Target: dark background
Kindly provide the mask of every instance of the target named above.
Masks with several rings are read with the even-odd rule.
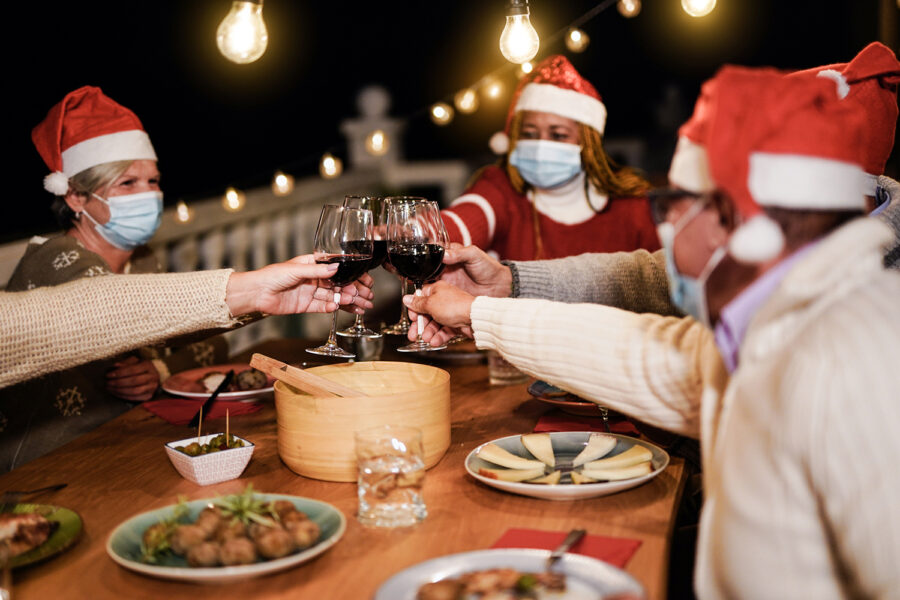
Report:
[[[506,64],[496,47],[504,22],[504,0],[379,1],[266,0],[263,13],[270,34],[267,54],[251,65],[235,65],[222,58],[215,46],[215,29],[230,7],[230,0],[96,0],[64,3],[27,2],[8,5],[4,84],[4,155],[13,159],[6,172],[8,210],[0,228],[0,243],[56,228],[48,209],[52,197],[41,186],[47,170],[30,141],[30,130],[65,93],[85,84],[96,85],[140,116],[160,157],[167,205],[221,193],[227,185],[266,186],[278,167],[301,177],[317,174],[318,159],[326,151],[346,157],[339,121],[356,115],[355,95],[365,84],[380,83],[393,94],[392,116],[410,117],[404,144],[407,159],[463,158],[475,166],[491,160],[486,139],[502,126],[515,78],[510,68],[502,78],[507,91],[497,102],[483,100],[475,115],[459,115],[448,127],[438,128],[428,120],[426,108]],[[639,16],[625,20],[613,6],[581,26],[592,40],[584,54],[567,53],[561,39],[549,44],[546,40],[600,3],[580,0],[531,0],[532,20],[543,41],[539,57],[562,51],[599,90],[608,109],[607,137],[640,136],[651,142],[650,175],[663,174],[675,139],[671,124],[659,121],[660,105],[668,87],[679,90],[684,100],[679,119],[687,117],[701,82],[724,63],[800,68],[847,60],[879,35],[879,0],[720,0],[711,15],[697,20],[684,14],[678,0],[645,0]],[[897,19],[896,3],[888,2],[889,19]],[[887,171],[896,175],[896,154]]]

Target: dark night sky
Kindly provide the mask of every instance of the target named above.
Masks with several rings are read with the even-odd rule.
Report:
[[[4,155],[14,157],[4,180],[12,183],[6,199],[14,205],[0,229],[0,242],[55,228],[48,209],[51,198],[40,183],[47,171],[30,141],[30,130],[65,93],[84,84],[96,85],[140,116],[159,154],[167,203],[217,194],[230,184],[246,187],[266,184],[277,167],[301,176],[315,174],[320,155],[327,150],[343,155],[339,121],[356,114],[355,95],[364,84],[381,83],[393,94],[393,116],[412,116],[405,142],[408,159],[459,158],[475,161],[485,156],[488,135],[502,127],[509,95],[471,115],[459,115],[450,126],[438,129],[419,111],[505,64],[496,47],[504,16],[504,0],[446,0],[442,2],[267,0],[263,8],[270,39],[266,55],[251,65],[232,65],[217,53],[214,40],[216,27],[230,6],[229,0],[96,0],[64,3],[23,2],[15,4],[25,38],[6,41]],[[721,0],[709,18],[691,19],[681,9],[679,0],[644,0],[640,16],[625,20],[613,7],[583,25],[592,42],[584,54],[568,55],[578,69],[596,85],[609,111],[607,136],[636,135],[658,141],[667,153],[671,140],[656,131],[654,111],[666,85],[677,85],[690,107],[702,81],[724,63],[800,68],[847,60],[879,34],[877,0]],[[600,3],[582,0],[532,0],[532,21],[544,39]],[[562,41],[542,45],[541,55],[563,51]],[[515,83],[512,75],[506,75],[507,90]]]

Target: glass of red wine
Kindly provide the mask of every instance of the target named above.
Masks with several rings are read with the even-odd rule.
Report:
[[[330,279],[334,289],[336,303],[340,302],[340,287],[348,285],[364,274],[368,269],[373,256],[373,219],[372,212],[365,209],[331,205],[325,205],[322,209],[316,231],[313,254],[317,264],[338,263],[338,269]],[[346,358],[355,358],[354,354],[346,351],[337,344],[336,335],[337,309],[333,315],[329,337],[325,344],[305,350],[314,354]]]
[[[384,334],[397,335],[406,335],[410,326],[410,322],[407,309],[405,305],[401,305],[401,315],[399,321],[395,324],[383,327],[380,331]],[[384,199],[385,211],[386,216],[390,206],[407,203],[428,202],[424,197],[412,196],[390,196]],[[387,270],[394,272],[399,276],[401,284],[401,296],[407,294],[408,288],[408,279],[401,274],[397,273],[390,263],[390,261],[386,261],[384,265]]]
[[[364,209],[372,212],[373,220],[373,246],[372,259],[366,271],[370,271],[384,264],[387,254],[387,239],[385,207],[384,199],[376,196],[347,195],[343,203],[344,207]],[[358,314],[352,325],[336,332],[338,336],[357,338],[381,338],[382,334],[371,329],[365,325],[363,316]]]
[[[423,199],[415,202],[393,203],[388,207],[388,259],[395,270],[414,284],[416,295],[422,296],[422,285],[437,273],[441,267],[445,249],[448,244],[448,238],[437,203]],[[420,315],[417,324],[417,341],[396,349],[401,352],[415,352],[439,350],[447,346],[434,347],[422,340],[422,332],[424,325],[424,317]]]

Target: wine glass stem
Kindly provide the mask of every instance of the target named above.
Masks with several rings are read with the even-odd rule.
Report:
[[[337,318],[338,313],[340,309],[340,305],[341,293],[338,291],[334,291],[334,301],[338,306],[333,313],[332,325],[331,328],[327,344],[330,346],[337,346],[336,332]]]
[[[417,343],[421,345],[423,341],[422,337],[424,328],[424,315],[418,313],[417,318]],[[417,285],[415,289],[415,295],[419,297],[424,296],[420,285]]]
[[[401,303],[401,314],[400,323],[409,323],[408,309],[405,304]],[[405,277],[401,279],[401,295],[406,295],[408,287],[408,281]]]

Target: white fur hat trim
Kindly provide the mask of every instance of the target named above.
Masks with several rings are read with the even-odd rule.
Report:
[[[708,155],[704,146],[696,143],[684,136],[680,136],[674,152],[668,175],[669,183],[685,190],[696,193],[712,192],[716,187],[710,174]]]
[[[738,227],[730,237],[728,246],[729,254],[741,263],[747,263],[756,264],[765,262],[774,258],[780,253],[784,246],[784,235],[779,225],[774,221],[765,215],[760,214],[753,217],[745,223]]]
[[[62,172],[56,171],[44,177],[43,183],[45,190],[57,196],[63,196],[67,194],[69,187],[68,178]]]
[[[592,127],[602,134],[604,132],[607,112],[603,103],[588,95],[551,84],[529,83],[524,87],[515,107],[516,112],[523,110],[545,112],[568,118]]]
[[[70,177],[84,170],[97,165],[109,162],[129,160],[158,160],[147,132],[139,130],[128,130],[94,137],[80,142],[68,148],[61,153],[63,168],[63,173]]]
[[[502,131],[498,131],[491,136],[489,140],[489,147],[495,154],[500,155],[508,153],[510,143],[508,135]]]
[[[859,165],[837,160],[808,155],[755,152],[750,157],[748,187],[753,198],[760,206],[772,206],[791,209],[852,210],[861,210],[865,208],[865,192],[867,188],[865,173]]]

